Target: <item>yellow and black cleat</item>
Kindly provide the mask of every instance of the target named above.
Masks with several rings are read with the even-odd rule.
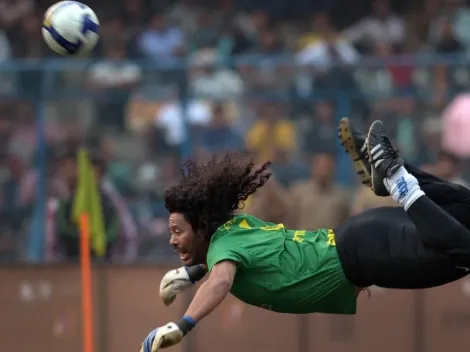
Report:
[[[349,155],[353,162],[356,173],[358,174],[363,184],[370,188],[372,187],[371,178],[371,167],[368,156],[366,139],[366,135],[352,126],[351,122],[347,117],[343,117],[340,121],[338,128],[338,137],[344,149]]]

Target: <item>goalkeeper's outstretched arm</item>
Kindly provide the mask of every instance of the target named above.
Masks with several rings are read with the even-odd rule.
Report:
[[[197,322],[199,321],[215,309],[224,299],[230,291],[237,269],[237,264],[232,261],[222,261],[213,266],[208,279],[201,285],[191,303],[185,315],[191,317]]]
[[[222,261],[213,266],[209,277],[205,283],[201,285],[185,315],[178,324],[172,322],[151,331],[141,346],[141,352],[156,352],[163,348],[172,346],[180,342],[184,336],[195,326],[197,322],[210,313],[221,303],[230,291],[236,272],[237,267],[235,262],[231,261]]]

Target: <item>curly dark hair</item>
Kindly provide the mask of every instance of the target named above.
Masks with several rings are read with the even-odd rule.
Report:
[[[263,186],[272,175],[267,171],[272,162],[266,162],[257,169],[253,160],[244,158],[235,153],[230,153],[221,158],[214,156],[206,164],[199,164],[190,160],[186,161],[182,170],[179,183],[166,191],[164,195],[165,207],[171,213],[182,213],[190,224],[195,234],[208,240],[219,227],[231,219],[237,210],[243,208],[245,200],[259,188]]]

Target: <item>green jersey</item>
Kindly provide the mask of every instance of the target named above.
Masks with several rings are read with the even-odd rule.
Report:
[[[207,256],[207,263],[209,271],[219,262],[229,260],[238,263],[238,269],[230,292],[245,303],[282,313],[311,313],[356,314],[356,295],[355,288],[346,279],[339,260],[333,230],[321,229],[314,231],[288,230],[281,224],[266,223],[255,217],[244,214],[236,216],[218,229],[212,237]]]

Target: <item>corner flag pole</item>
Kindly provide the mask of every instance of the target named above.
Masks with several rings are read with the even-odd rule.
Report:
[[[83,334],[83,352],[94,352],[93,322],[92,286],[91,266],[90,249],[90,223],[89,214],[82,212],[79,218],[80,240],[80,260],[81,282],[82,312]]]

